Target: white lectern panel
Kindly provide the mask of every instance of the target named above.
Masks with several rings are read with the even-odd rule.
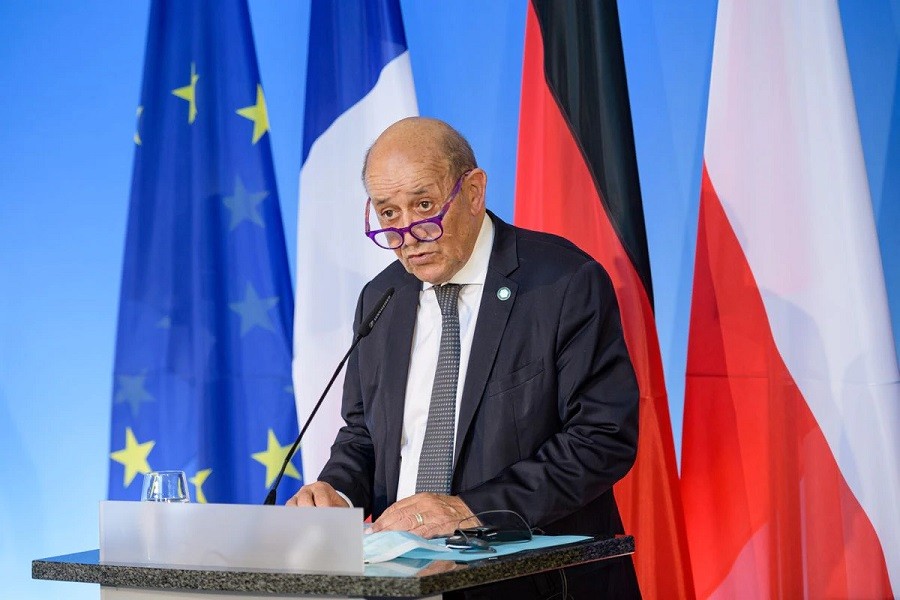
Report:
[[[274,506],[104,501],[100,503],[100,562],[140,565],[264,569],[270,571],[363,574],[363,510],[356,508],[301,508]]]

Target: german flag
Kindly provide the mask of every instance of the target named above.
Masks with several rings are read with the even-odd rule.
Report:
[[[613,280],[622,316],[624,334],[640,387],[640,434],[636,465],[614,490],[626,531],[636,537],[635,565],[641,590],[646,597],[687,598],[694,597],[669,412],[654,318],[649,257],[638,174],[617,5],[611,0],[532,1],[528,9],[519,136],[515,220],[518,226],[558,234],[572,241],[603,265]]]

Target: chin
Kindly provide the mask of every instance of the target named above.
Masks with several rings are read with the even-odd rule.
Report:
[[[409,270],[418,280],[432,284],[442,283],[447,278],[443,275],[444,270],[433,266],[417,267],[412,266]]]

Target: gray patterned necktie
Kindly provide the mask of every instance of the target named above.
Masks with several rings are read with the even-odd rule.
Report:
[[[449,494],[451,486],[457,385],[460,359],[460,330],[458,308],[458,296],[462,286],[458,284],[445,284],[434,288],[442,316],[442,327],[439,351],[423,445],[419,462],[416,486],[416,492],[429,492]]]

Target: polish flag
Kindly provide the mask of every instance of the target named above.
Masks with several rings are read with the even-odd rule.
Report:
[[[683,497],[697,596],[704,598],[887,598],[900,591],[900,386],[880,258],[837,0],[719,0],[711,78],[688,356],[682,473]]]

